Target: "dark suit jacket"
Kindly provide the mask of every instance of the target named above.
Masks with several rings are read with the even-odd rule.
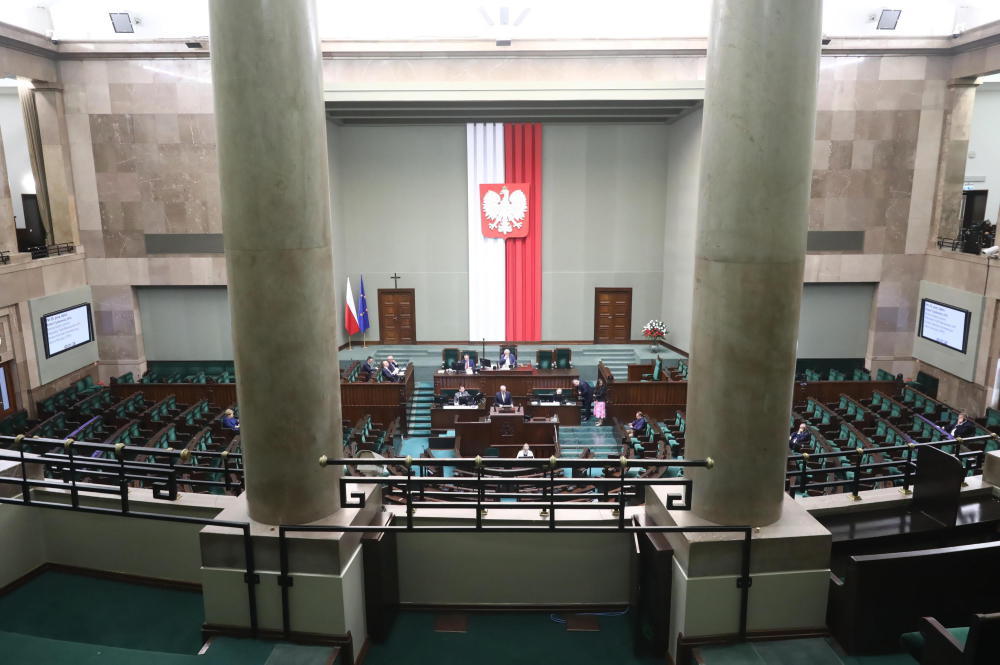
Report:
[[[363,366],[363,367],[367,372],[372,373],[376,371],[376,367],[366,361]]]
[[[789,445],[792,450],[799,450],[800,448],[809,444],[811,440],[811,433],[807,431],[802,433],[796,431],[790,436]]]
[[[976,429],[974,423],[969,420],[963,421],[963,423],[954,425],[948,430],[950,434],[954,430],[953,436],[961,438],[967,438],[975,435]]]
[[[394,383],[397,379],[397,376],[392,372],[391,367],[387,367],[383,366],[381,373],[383,380],[393,381]]]
[[[515,354],[511,353],[509,357],[511,367],[516,367],[517,363],[517,359]],[[504,356],[501,355],[499,363],[502,367],[504,363]]]
[[[592,400],[593,394],[593,387],[587,382],[583,380],[580,380],[580,384],[577,388],[579,394],[581,398],[584,402],[588,402]]]
[[[634,420],[630,425],[636,435],[644,433],[647,426],[647,422],[645,418],[639,418]]]
[[[501,406],[513,404],[512,399],[512,395],[509,391],[505,393],[497,392],[495,396],[495,405]]]
[[[600,384],[594,389],[593,396],[593,400],[602,402],[607,400],[607,384]]]
[[[460,368],[464,371],[470,369],[476,370],[476,362],[470,358],[467,362],[463,359],[460,363]]]

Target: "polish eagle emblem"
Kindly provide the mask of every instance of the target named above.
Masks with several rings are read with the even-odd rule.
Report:
[[[481,206],[484,237],[509,238],[525,237],[528,233],[529,199],[528,185],[520,183],[506,183],[502,184],[481,185]]]

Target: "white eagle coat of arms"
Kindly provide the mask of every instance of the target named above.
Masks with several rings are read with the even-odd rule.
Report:
[[[502,184],[480,184],[480,195],[482,218],[482,229],[485,237],[496,238],[513,238],[526,237],[528,233],[529,209],[529,185],[524,183],[506,183]]]

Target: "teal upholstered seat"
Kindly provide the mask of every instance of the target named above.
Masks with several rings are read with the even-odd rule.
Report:
[[[567,369],[571,367],[572,351],[570,348],[555,348],[555,361],[557,369]]]
[[[539,369],[551,369],[554,364],[554,354],[552,350],[538,350],[536,353],[536,367]]]

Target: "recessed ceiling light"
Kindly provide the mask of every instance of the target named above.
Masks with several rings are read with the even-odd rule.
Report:
[[[131,18],[129,14],[124,12],[120,13],[111,12],[109,15],[112,22],[113,28],[116,33],[134,33],[134,30]]]
[[[883,9],[878,20],[877,29],[882,30],[895,30],[902,10],[893,10]]]

